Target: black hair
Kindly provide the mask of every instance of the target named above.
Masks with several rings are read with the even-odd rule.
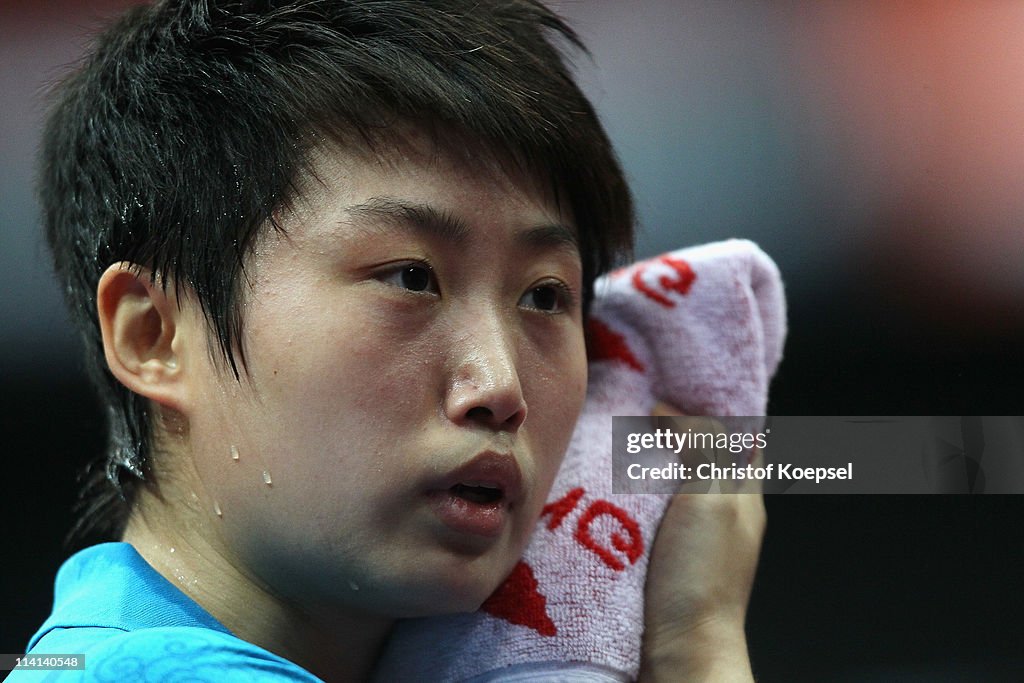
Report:
[[[449,128],[518,163],[551,184],[575,216],[583,266],[585,309],[592,296],[591,282],[631,249],[634,217],[630,193],[612,149],[592,107],[574,81],[561,48],[585,49],[573,30],[537,0],[167,0],[129,10],[103,34],[79,68],[60,85],[44,130],[39,188],[47,237],[73,320],[85,340],[87,367],[109,415],[109,450],[88,479],[74,536],[120,537],[137,485],[149,477],[154,434],[147,400],[122,386],[106,367],[96,309],[97,282],[107,267],[122,260],[147,268],[163,286],[188,287],[200,305],[228,366],[237,378],[244,365],[239,284],[249,250],[262,230],[279,229],[273,213],[293,199],[313,149],[328,140],[345,148],[389,140],[402,122]]]

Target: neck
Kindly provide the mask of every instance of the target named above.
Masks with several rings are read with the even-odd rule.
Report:
[[[187,525],[183,528],[155,523],[158,514],[145,514],[142,505],[134,510],[122,539],[131,544],[153,568],[201,606],[236,636],[291,661],[324,680],[360,681],[368,678],[393,621],[380,616],[347,609],[317,610],[303,609],[278,597],[257,579],[230,561],[227,554],[213,546],[203,534],[189,534]]]

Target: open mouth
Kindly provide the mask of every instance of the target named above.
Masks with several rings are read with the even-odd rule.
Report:
[[[483,505],[488,505],[500,502],[504,497],[502,489],[495,485],[472,482],[454,484],[449,490],[454,496],[472,503]]]
[[[522,474],[513,454],[484,451],[446,474],[427,484],[425,493],[432,502],[432,509],[442,523],[462,539],[468,538],[487,539],[486,543],[490,543],[501,535],[511,519],[516,517],[518,505],[525,496]]]

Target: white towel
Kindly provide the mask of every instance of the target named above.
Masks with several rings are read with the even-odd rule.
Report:
[[[670,496],[650,494],[613,495],[611,491],[612,416],[648,415],[660,399],[692,416],[764,416],[768,386],[781,357],[786,328],[782,283],[776,266],[754,243],[732,240],[672,252],[620,269],[597,281],[589,330],[589,384],[585,405],[544,511],[524,556],[501,587],[474,613],[400,621],[375,672],[379,681],[599,681],[635,679],[638,674],[644,612],[643,595],[649,551]]]

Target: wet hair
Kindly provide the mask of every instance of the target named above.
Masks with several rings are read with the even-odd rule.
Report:
[[[591,283],[631,248],[634,218],[631,197],[616,157],[590,103],[575,83],[565,55],[567,50],[586,51],[574,31],[540,2],[532,0],[168,0],[130,10],[102,34],[77,70],[59,85],[44,129],[39,186],[47,237],[73,321],[84,338],[88,370],[109,415],[109,449],[87,475],[74,538],[121,536],[138,483],[152,479],[153,429],[148,401],[118,383],[106,366],[97,314],[97,283],[107,267],[122,260],[149,269],[155,283],[187,289],[201,307],[221,356],[237,378],[244,369],[240,286],[248,253],[263,230],[282,229],[273,216],[293,199],[315,149],[329,142],[343,148],[375,148],[399,135],[397,122],[449,131],[515,163],[553,188],[575,218],[583,267],[585,309],[592,296]]]

